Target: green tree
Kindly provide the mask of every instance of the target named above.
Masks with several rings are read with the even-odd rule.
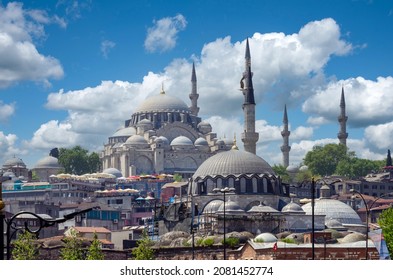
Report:
[[[382,232],[384,236],[390,256],[391,260],[393,257],[393,208],[388,208],[382,212],[378,219],[378,222],[382,229]]]
[[[27,231],[23,231],[22,233],[18,234],[17,239],[12,243],[13,247],[12,252],[12,258],[16,260],[33,260],[38,259],[38,247],[37,243],[33,242],[37,239],[36,235]]]
[[[308,167],[312,174],[317,175],[325,176],[334,174],[336,170],[337,166],[340,161],[349,159],[354,157],[356,153],[348,151],[346,146],[339,144],[327,144],[324,146],[314,146],[312,150],[307,153],[304,159],[304,162]]]
[[[173,175],[173,178],[175,182],[181,182],[182,180],[183,179],[181,175],[176,173],[176,174]]]
[[[296,174],[295,181],[298,183],[307,182],[311,182],[313,176],[310,170],[308,169],[306,170],[301,170]]]
[[[281,177],[282,181],[288,183],[291,181],[290,178],[290,177],[286,169],[283,165],[274,165],[272,168],[276,175]]]
[[[82,260],[84,259],[84,255],[82,245],[82,240],[80,240],[77,236],[76,232],[71,230],[71,234],[64,239],[65,243],[65,245],[60,251],[60,253],[61,259],[66,260]]]
[[[153,260],[154,258],[154,251],[152,248],[153,244],[154,244],[152,240],[151,241],[146,231],[144,231],[142,237],[142,239],[138,240],[137,244],[138,246],[132,250],[132,256],[133,254],[135,260]]]
[[[374,171],[378,171],[383,167],[384,163],[384,161],[377,161],[366,159],[362,159],[355,157],[351,158],[347,158],[340,161],[337,165],[335,173],[339,175],[344,176],[350,178],[356,178],[365,176],[370,173]]]
[[[98,172],[100,168],[100,162],[99,157],[97,153],[93,152],[89,154],[88,150],[85,149],[78,145],[70,149],[64,148],[60,148],[59,153],[59,162],[63,167],[65,172],[72,174],[81,175],[87,173],[91,173]]]
[[[99,241],[96,233],[94,233],[93,241],[92,242],[88,250],[86,259],[89,260],[104,260],[104,254],[102,251],[102,245],[100,241]]]

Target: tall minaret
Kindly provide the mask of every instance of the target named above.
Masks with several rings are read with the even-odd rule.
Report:
[[[339,116],[338,119],[340,126],[340,130],[338,134],[339,143],[346,146],[346,140],[348,136],[348,134],[346,131],[346,123],[348,118],[346,115],[346,109],[344,93],[344,88],[342,87],[341,99],[340,104],[341,111]]]
[[[244,131],[241,136],[241,140],[243,141],[245,151],[256,154],[256,144],[259,138],[259,134],[255,132],[255,103],[253,86],[252,81],[251,63],[251,59],[248,38],[246,42],[245,61],[245,71],[241,80],[241,89],[243,93],[244,97],[244,102],[242,107],[244,112]]]
[[[196,77],[195,66],[193,62],[192,74],[191,77],[192,89],[191,94],[190,92],[189,97],[191,101],[191,106],[189,107],[191,111],[191,114],[197,116],[200,108],[197,105],[197,101],[199,97],[199,95],[197,92],[197,79]]]
[[[288,167],[289,165],[289,153],[291,149],[291,146],[289,146],[289,138],[290,132],[288,128],[288,122],[287,109],[285,104],[284,112],[283,123],[284,125],[283,130],[281,133],[281,134],[283,138],[283,145],[281,146],[281,150],[283,154],[283,165],[284,167]]]

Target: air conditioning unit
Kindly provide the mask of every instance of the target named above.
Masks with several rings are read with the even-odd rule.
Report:
[[[114,219],[113,222],[115,224],[119,223],[118,222],[118,219]]]

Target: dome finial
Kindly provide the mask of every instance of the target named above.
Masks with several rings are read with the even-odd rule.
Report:
[[[232,150],[239,150],[236,143],[236,133],[234,133],[234,139],[233,143]]]

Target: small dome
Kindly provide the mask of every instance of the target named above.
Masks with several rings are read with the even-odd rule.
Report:
[[[287,172],[291,173],[295,173],[299,171],[299,168],[295,165],[289,165],[286,169]]]
[[[219,208],[223,205],[223,201],[221,200],[213,200],[206,204],[203,210],[204,215],[205,214],[212,213],[216,213]]]
[[[300,205],[292,201],[291,202],[284,206],[281,211],[283,213],[300,214],[304,214],[305,212]]]
[[[347,235],[341,240],[341,243],[350,243],[354,242],[363,241],[365,240],[365,236],[363,234],[354,232]]]
[[[160,136],[154,139],[156,140],[153,140],[157,143],[162,143],[164,145],[169,145],[169,141],[166,137],[162,136]]]
[[[251,213],[263,213],[278,214],[279,212],[279,211],[269,206],[263,205],[264,204],[260,204],[256,206],[254,206],[249,210],[246,212]]]
[[[227,203],[226,201],[225,204],[225,214],[229,214],[233,215],[240,214],[244,214],[245,211],[241,208],[237,202],[231,200],[229,196]],[[223,214],[224,212],[224,203],[222,203],[222,204],[218,209],[216,213],[219,214]]]
[[[134,127],[124,127],[126,128],[121,128],[116,131],[112,136],[113,137],[124,137],[128,136],[128,137],[136,134],[136,131]]]
[[[104,170],[103,171],[102,173],[110,174],[116,176],[116,178],[123,177],[122,172],[115,168],[108,168]]]
[[[212,132],[212,126],[207,122],[204,121],[200,122],[197,126],[198,130],[204,134],[206,134]]]
[[[216,141],[216,144],[220,146],[221,145],[225,145],[225,143],[223,139],[220,139]]]
[[[309,171],[307,170],[309,169],[307,165],[304,165],[300,167],[299,170],[301,172]]]
[[[16,177],[14,173],[11,171],[7,171],[3,173],[3,177],[8,177],[12,179],[14,179]]]
[[[277,237],[270,233],[262,233],[257,236],[256,236],[254,240],[263,240],[263,242],[268,243],[274,243],[278,241]]]
[[[183,136],[179,136],[172,140],[172,141],[170,145],[173,146],[193,146],[193,142],[187,137]]]
[[[2,165],[9,167],[18,166],[22,167],[26,167],[26,166],[22,159],[15,157],[9,159]]]
[[[38,161],[35,167],[35,169],[57,169],[61,168],[61,167],[58,162],[58,159],[54,157],[50,156],[47,156]]]
[[[126,140],[125,144],[133,146],[148,146],[148,143],[144,137],[139,135],[133,135]]]
[[[330,229],[335,229],[339,230],[344,229],[343,225],[341,224],[343,223],[341,223],[335,219],[330,219],[325,222],[325,226]]]
[[[203,137],[199,137],[194,143],[195,146],[208,146],[208,142]]]

